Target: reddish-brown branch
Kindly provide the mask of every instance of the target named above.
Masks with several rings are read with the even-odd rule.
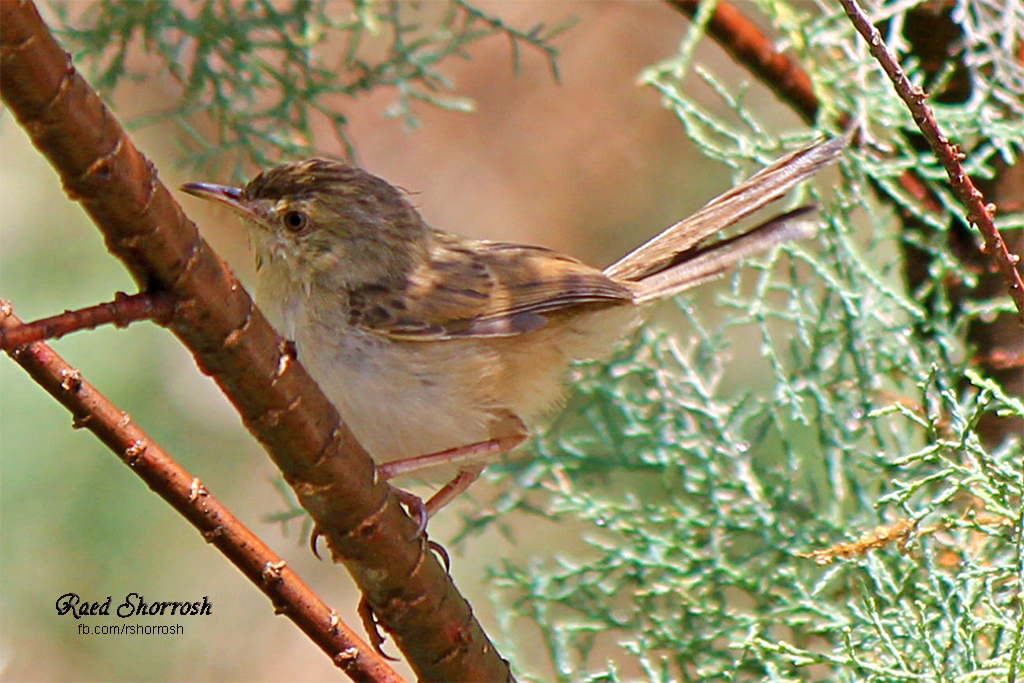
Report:
[[[274,553],[236,518],[194,477],[169,456],[157,443],[50,348],[41,341],[12,348],[8,353],[38,383],[71,413],[76,424],[90,430],[154,491],[190,522],[208,542],[216,547],[271,600],[276,612],[285,614],[343,670],[354,680],[381,683],[399,683],[404,680],[369,646],[365,643]],[[7,302],[0,299],[0,332],[7,333],[24,327]]]
[[[719,0],[708,24],[708,34],[739,62],[748,68],[810,124],[814,123],[819,106],[811,80],[799,65],[776,50],[771,40],[735,7],[724,0]],[[702,0],[667,0],[669,5],[693,18],[697,12]]]
[[[162,324],[169,322],[174,313],[174,300],[169,295],[144,292],[132,295],[118,294],[113,301],[63,313],[36,321],[0,328],[0,350],[7,351],[33,342],[59,338],[69,333],[113,323],[116,327],[124,327],[133,322],[144,320],[152,320]]]
[[[751,69],[789,105],[810,122],[816,117],[818,104],[810,87],[786,88],[787,83],[810,83],[806,75],[792,76],[801,67],[772,52],[772,42],[751,22],[741,16],[735,7],[719,3],[709,22],[708,33],[741,63]],[[949,65],[961,32],[954,24],[949,3],[932,3],[916,7],[907,14],[904,34],[910,40],[912,53],[920,60],[925,72],[932,76]],[[966,336],[981,352],[975,359],[1010,392],[1019,395],[1022,378],[1021,366],[1002,367],[1022,357],[1019,328],[1012,315],[1004,314],[991,321],[973,320]],[[946,285],[954,302],[968,296],[987,298],[1003,288],[991,286],[989,273],[981,272],[980,263],[986,259],[973,245],[973,240],[960,240],[960,225],[952,225],[949,232],[951,248],[965,268],[979,273],[978,285],[970,294],[954,283]],[[1000,205],[1010,210],[1019,209],[1021,192],[1020,162],[1011,168],[997,160],[993,165],[997,174],[994,180],[978,182]],[[945,209],[929,185],[911,168],[898,176],[898,183],[919,205],[934,214],[943,214]],[[929,278],[928,254],[906,242],[905,247],[904,270],[912,288]],[[1020,433],[1020,421],[985,414],[978,426],[989,443],[1000,443],[1005,435]],[[952,62],[956,76],[944,88],[944,101],[961,101],[971,92],[962,60]],[[928,230],[926,225],[909,209],[897,204],[896,208],[908,232]],[[676,9],[694,18],[699,4],[696,0],[665,0]],[[775,70],[758,68],[757,64],[782,64],[782,68]],[[755,58],[743,58],[743,45],[756,46],[749,50]],[[1019,62],[1024,61],[1023,42],[1016,55]],[[838,124],[845,129],[849,121],[842,117]],[[999,363],[988,363],[987,359],[1005,359]]]
[[[979,228],[985,241],[985,250],[995,261],[1006,282],[1011,297],[1017,307],[1019,324],[1024,325],[1024,280],[1018,267],[1020,256],[1010,253],[1002,237],[991,219],[996,207],[985,203],[983,195],[974,185],[960,163],[965,155],[942,134],[931,109],[925,102],[927,95],[923,90],[911,83],[871,22],[855,0],[839,0],[854,26],[868,44],[869,50],[892,81],[896,91],[908,108],[927,142],[946,170],[954,191],[967,210],[968,220]]]
[[[774,44],[755,23],[746,18],[735,6],[722,0],[717,4],[708,25],[708,34],[741,64],[745,65],[779,96],[782,101],[788,105],[808,123],[814,123],[820,106],[809,77],[799,64],[775,50]],[[937,213],[942,211],[942,206],[920,178],[913,171],[907,170],[899,176],[898,181],[904,190],[931,211]],[[666,0],[670,6],[693,18],[700,5],[700,0]],[[851,120],[844,114],[838,121],[840,128],[845,128]]]
[[[142,289],[166,292],[178,302],[168,328],[191,350],[202,370],[213,377],[236,407],[249,431],[263,444],[330,545],[335,560],[344,562],[379,619],[422,680],[508,680],[512,675],[442,566],[438,563],[386,482],[375,477],[374,463],[339,418],[338,413],[267,322],[221,260],[213,252],[159,180],[151,163],[141,154],[50,33],[31,1],[0,0],[0,95],[10,111],[58,173],[67,192],[83,205],[102,233],[111,252],[122,260]]]

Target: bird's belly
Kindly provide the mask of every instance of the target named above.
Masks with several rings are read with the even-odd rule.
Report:
[[[472,363],[458,343],[437,343],[396,342],[349,327],[344,333],[328,339],[316,335],[315,330],[298,330],[296,343],[300,360],[335,406],[357,439],[378,462],[426,454],[490,439],[489,425],[494,419],[493,405],[488,401],[482,384],[487,380],[484,369],[467,372],[467,365]]]
[[[353,327],[321,323],[324,319],[304,309],[296,318],[295,339],[299,359],[339,411],[351,431],[378,463],[427,454],[510,435],[510,428],[516,431],[549,413],[563,393],[565,373],[572,360],[598,357],[611,350],[615,339],[637,319],[633,307],[622,307],[555,323],[539,330],[510,338],[470,338],[418,342],[395,340]]]

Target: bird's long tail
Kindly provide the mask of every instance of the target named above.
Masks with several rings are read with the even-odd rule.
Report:
[[[804,207],[773,218],[741,235],[701,248],[700,242],[782,196],[795,186],[835,160],[849,141],[849,134],[813,144],[783,157],[740,184],[706,204],[701,210],[667,229],[604,270],[604,274],[616,280],[634,283],[636,301],[645,301],[679,292],[718,276],[741,259],[763,252],[784,241],[808,237],[814,234],[814,223],[806,216],[811,207]]]
[[[677,261],[665,269],[644,277],[633,285],[635,303],[643,303],[676,294],[720,276],[737,263],[745,259],[768,251],[775,246],[790,240],[811,238],[817,231],[817,221],[809,215],[817,208],[813,206],[805,206],[777,216],[740,235],[718,241],[706,247],[697,248],[679,255]]]

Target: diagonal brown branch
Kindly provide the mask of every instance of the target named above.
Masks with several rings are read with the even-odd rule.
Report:
[[[809,124],[813,124],[817,115],[819,103],[810,78],[798,64],[776,50],[772,41],[737,8],[725,0],[718,0],[707,26],[708,34],[735,59],[753,72],[784,101],[788,103]],[[670,6],[692,18],[696,16],[702,0],[666,0]]]
[[[212,251],[159,180],[151,163],[141,154],[50,33],[31,1],[1,0],[0,74],[3,101],[59,174],[68,194],[79,201],[104,235],[109,250],[123,261],[142,289],[173,295],[179,304],[168,327],[192,351],[200,368],[216,380],[239,412],[247,428],[263,444],[330,545],[335,559],[345,564],[385,628],[390,631],[419,677],[425,680],[508,680],[511,672],[438,562],[386,483],[377,479],[372,461],[339,418],[337,412],[280,339],[221,260]]]
[[[223,506],[200,482],[177,463],[147,434],[81,376],[80,372],[68,364],[45,343],[37,342],[7,350],[8,354],[38,383],[73,415],[74,423],[90,430],[151,488],[192,524],[208,543],[212,543],[251,581],[271,599],[276,612],[285,614],[343,670],[354,680],[381,683],[400,683],[403,679],[368,645],[364,642],[274,553]],[[21,326],[21,322],[12,312],[9,302],[0,300],[0,332],[6,333]]]
[[[896,91],[907,107],[932,150],[945,168],[953,189],[967,210],[968,220],[979,228],[985,241],[985,250],[995,261],[1006,282],[1009,293],[1018,310],[1018,322],[1024,327],[1024,280],[1018,267],[1020,256],[1010,253],[992,218],[995,207],[986,204],[982,193],[977,189],[960,162],[966,156],[940,131],[931,108],[926,103],[927,93],[911,83],[871,22],[855,0],[839,0],[854,26],[867,43],[869,50],[892,81]]]
[[[820,108],[820,104],[809,76],[798,63],[776,50],[773,41],[735,6],[724,0],[718,0],[708,24],[707,33],[739,63],[745,66],[775,92],[779,98],[811,125],[815,122]],[[898,181],[906,192],[917,199],[934,212],[941,212],[941,207],[921,180],[911,170],[900,175]],[[665,0],[670,6],[691,18],[695,17],[702,0]],[[840,128],[846,128],[851,121],[844,115],[838,121]]]

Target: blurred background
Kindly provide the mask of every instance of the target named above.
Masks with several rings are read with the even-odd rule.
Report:
[[[431,225],[476,237],[542,244],[603,266],[729,187],[733,175],[699,155],[654,89],[637,84],[641,69],[675,54],[689,21],[662,2],[503,1],[477,3],[520,29],[577,16],[578,24],[556,40],[562,81],[554,83],[543,57],[524,51],[522,72],[514,75],[508,42],[497,36],[468,47],[471,60],[451,59],[442,68],[459,94],[475,101],[476,113],[457,113],[421,105],[415,130],[384,114],[395,95],[386,88],[344,106],[361,165],[407,190]],[[0,366],[0,678],[13,680],[337,680],[339,672],[288,620],[274,617],[267,599],[87,432],[72,430],[69,415],[5,357]],[[178,459],[354,626],[355,595],[344,569],[315,559],[301,540],[297,522],[284,529],[266,517],[289,506],[274,487],[275,469],[211,381],[199,373],[189,355],[171,335],[150,323],[75,334],[53,343],[54,348]],[[25,321],[108,300],[119,290],[133,292],[133,283],[78,205],[65,196],[56,176],[6,111],[0,124],[0,294]],[[89,601],[136,592],[151,600],[211,600],[213,618],[154,619],[152,623],[183,623],[184,636],[82,637],[72,616],[55,616],[55,599],[72,590]],[[571,547],[576,531],[549,524],[542,544],[513,545],[494,529],[450,548],[456,582],[488,630],[497,623],[482,569],[503,557],[529,557]],[[180,200],[207,239],[246,284],[252,284],[252,262],[242,228],[229,213],[181,193]],[[230,182],[228,177],[201,177],[176,167],[178,129],[167,125],[141,128],[133,136],[170,188],[191,180]],[[150,78],[118,88],[110,104],[123,122],[152,112],[177,94],[177,83],[155,71]],[[762,86],[752,82],[746,101],[768,127],[801,131],[803,125]],[[756,392],[763,364],[751,334],[730,349],[730,374]],[[753,80],[706,40],[694,56],[726,81]],[[459,512],[476,504],[470,496],[431,520],[431,537],[443,543],[459,528]],[[696,79],[692,95],[723,117],[730,112]],[[698,305],[712,314],[717,284],[700,291]],[[134,66],[145,70],[147,55],[131,53]],[[532,517],[519,536],[529,541]]]

